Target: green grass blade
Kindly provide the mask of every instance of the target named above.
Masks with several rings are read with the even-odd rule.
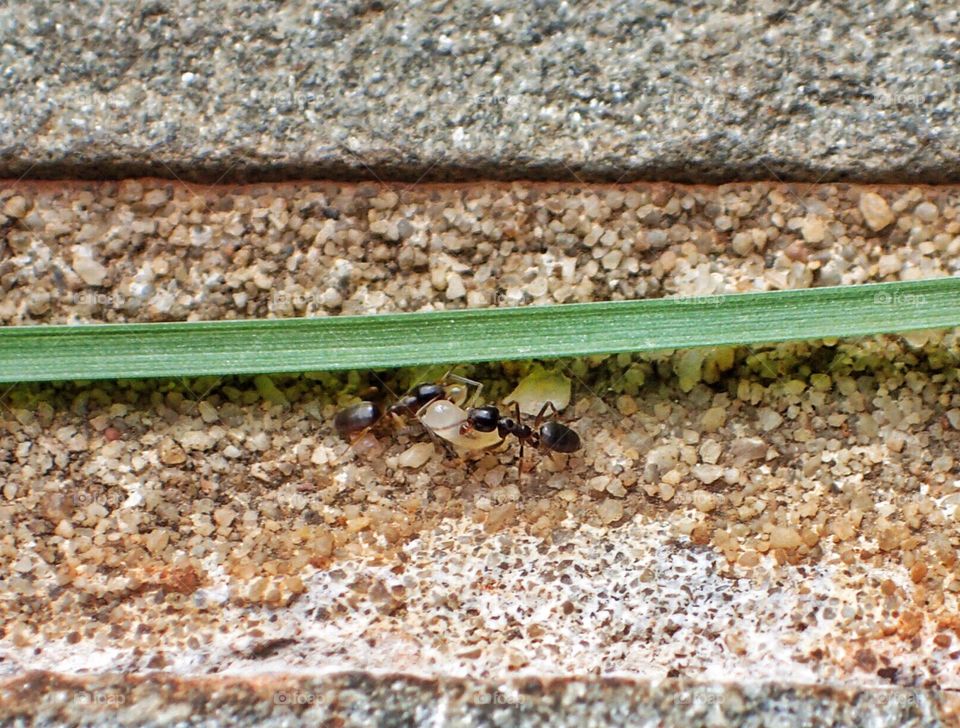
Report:
[[[316,318],[175,323],[8,327],[0,329],[0,382],[243,374],[373,368],[588,355],[721,345],[750,344],[829,337],[851,337],[922,329],[960,326],[960,277],[920,281],[808,289],[687,299],[667,299],[439,312]]]

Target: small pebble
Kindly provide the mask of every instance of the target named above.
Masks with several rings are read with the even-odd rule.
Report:
[[[815,216],[809,216],[804,219],[801,229],[801,232],[805,241],[814,244],[821,243],[825,239],[826,231],[826,227],[823,220],[819,217]]]
[[[21,218],[25,216],[29,208],[26,199],[22,196],[17,195],[12,197],[7,200],[4,206],[3,211],[8,217]]]
[[[865,192],[860,195],[859,208],[868,226],[875,231],[879,231],[891,224],[895,219],[886,200],[878,194],[871,192]]]
[[[435,453],[435,449],[432,442],[425,442],[412,445],[399,455],[397,461],[399,466],[404,468],[417,469],[423,466]]]
[[[447,274],[445,295],[448,300],[456,300],[464,297],[466,293],[466,289],[462,278],[457,272],[451,272]]]
[[[737,462],[742,464],[764,458],[767,451],[767,446],[765,442],[758,438],[753,438],[744,437],[735,439],[731,444],[730,449],[731,454]]]
[[[714,407],[707,410],[703,415],[701,419],[701,424],[705,431],[710,432],[714,432],[721,428],[725,423],[727,413],[725,408],[719,407]]]
[[[597,509],[599,517],[603,523],[608,524],[618,521],[623,517],[623,503],[620,499],[606,498]]]
[[[758,425],[764,432],[769,432],[779,427],[783,421],[782,416],[777,412],[769,408],[762,408],[758,413]]]
[[[186,461],[186,455],[183,449],[167,437],[160,445],[160,459],[163,464],[170,466],[182,464]]]
[[[791,549],[799,547],[803,543],[798,532],[794,528],[776,526],[772,529],[770,536],[770,547],[777,548]]]
[[[919,220],[926,223],[933,223],[938,217],[939,211],[936,205],[931,202],[922,202],[914,208],[914,213]]]
[[[104,281],[108,273],[107,268],[92,258],[88,252],[81,252],[74,255],[72,261],[72,267],[79,277],[89,286],[100,286]]]
[[[946,412],[946,416],[949,422],[950,426],[954,429],[960,430],[960,409],[954,408]]]
[[[722,477],[724,470],[721,466],[717,465],[703,464],[698,464],[693,467],[691,472],[699,481],[707,485],[711,484]]]
[[[696,490],[692,495],[693,506],[699,511],[705,513],[711,513],[717,506],[717,498],[713,493],[703,490]]]
[[[203,421],[209,424],[217,421],[219,418],[216,408],[211,403],[206,400],[201,400],[198,405],[197,409]]]
[[[622,395],[616,400],[617,409],[621,415],[628,417],[634,415],[639,409],[636,401],[634,397],[627,395]]]
[[[711,464],[716,464],[718,461],[722,452],[722,446],[716,440],[708,439],[700,447],[700,456],[704,463]]]

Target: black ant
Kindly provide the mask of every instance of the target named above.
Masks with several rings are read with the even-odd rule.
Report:
[[[519,441],[520,447],[518,466],[522,474],[522,462],[525,445],[563,453],[572,453],[581,449],[582,445],[579,435],[567,426],[554,419],[543,421],[548,409],[552,409],[554,414],[560,414],[553,402],[547,401],[537,415],[532,427],[522,422],[519,403],[514,402],[514,417],[502,416],[497,406],[489,405],[468,409],[464,428],[471,428],[481,432],[492,432],[496,430],[502,439],[512,434]]]
[[[473,397],[474,401],[482,388],[483,384],[448,373],[441,379],[441,383],[423,383],[416,386],[387,409],[385,413],[398,417],[419,417],[425,408],[437,400],[448,399],[460,404],[466,399],[467,389],[458,385],[447,385],[443,383],[448,377],[464,384],[477,386],[477,390]],[[374,401],[362,401],[338,412],[334,419],[334,427],[342,439],[351,439],[376,425],[384,415],[384,410]]]

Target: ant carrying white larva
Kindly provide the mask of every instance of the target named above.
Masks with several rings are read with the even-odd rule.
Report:
[[[387,414],[398,419],[416,417],[432,435],[438,436],[463,449],[472,450],[482,450],[499,443],[502,438],[493,433],[466,431],[460,434],[460,427],[466,420],[467,413],[460,407],[467,402],[470,386],[477,387],[469,403],[475,403],[483,384],[448,373],[437,383],[419,384],[385,411],[376,402],[364,401],[341,410],[334,419],[334,427],[343,439],[355,440],[378,423]],[[448,378],[454,380],[454,384],[447,383]]]
[[[409,393],[401,398],[386,411],[390,414],[398,417],[407,416],[417,417],[424,407],[437,400],[445,398],[462,403],[465,398],[466,390],[460,387],[426,383],[418,385]],[[334,427],[343,439],[351,439],[374,426],[384,415],[383,409],[375,402],[365,400],[341,410],[334,418]]]
[[[526,445],[561,453],[577,452],[582,446],[580,438],[576,432],[555,419],[545,419],[549,410],[560,414],[553,402],[546,402],[537,415],[532,427],[522,422],[519,404],[515,402],[514,417],[501,415],[499,408],[493,405],[471,406],[478,400],[483,384],[448,373],[437,383],[420,384],[390,407],[387,412],[395,417],[415,416],[431,434],[441,437],[460,449],[477,451],[491,448],[501,443],[509,436],[517,437],[520,447],[518,466],[522,468],[523,453]],[[351,439],[374,426],[383,416],[382,409],[376,403],[365,401],[342,410],[335,418],[334,425],[341,437]],[[470,386],[476,387],[467,410],[462,407],[467,401]],[[447,379],[455,380],[458,384],[445,384]]]

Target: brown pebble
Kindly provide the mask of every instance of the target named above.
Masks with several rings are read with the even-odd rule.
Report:
[[[866,648],[858,650],[855,654],[854,658],[858,666],[865,671],[872,672],[876,669],[877,663],[877,659],[872,650]]]
[[[915,583],[920,583],[925,577],[927,573],[927,566],[922,562],[917,561],[911,568],[910,573],[911,580]]]
[[[65,519],[69,519],[73,511],[73,500],[61,493],[50,493],[43,498],[42,505],[44,517],[53,524],[58,524]]]
[[[788,245],[784,252],[789,259],[796,261],[805,261],[808,259],[809,253],[805,245],[801,241],[797,240]]]
[[[489,513],[484,524],[484,530],[488,533],[492,533],[500,530],[513,521],[516,515],[516,506],[513,502],[492,508]]]
[[[908,612],[901,615],[898,625],[898,630],[899,636],[903,639],[909,639],[917,635],[923,627],[923,615],[913,612]]]

